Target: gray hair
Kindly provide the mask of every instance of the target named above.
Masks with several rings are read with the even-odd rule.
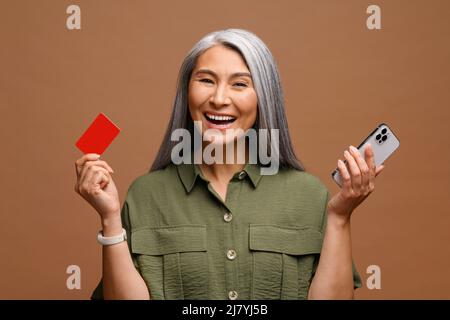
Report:
[[[154,171],[165,168],[171,163],[171,151],[177,142],[171,140],[171,135],[174,130],[182,128],[188,130],[193,137],[194,125],[188,109],[188,92],[189,82],[199,56],[208,49],[217,45],[222,45],[236,51],[242,56],[250,71],[258,102],[258,111],[254,129],[278,129],[279,133],[279,164],[281,168],[293,168],[304,172],[304,168],[295,155],[289,134],[287,121],[285,113],[284,101],[278,69],[271,53],[263,41],[254,34],[248,31],[240,29],[228,29],[210,33],[200,40],[189,52],[182,63],[178,77],[176,95],[170,120],[160,148],[150,171]],[[268,142],[268,151],[270,143],[270,136]]]

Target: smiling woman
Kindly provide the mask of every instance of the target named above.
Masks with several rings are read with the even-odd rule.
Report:
[[[171,163],[171,151],[175,144],[170,138],[174,130],[181,128],[187,129],[194,136],[194,121],[201,121],[203,131],[209,128],[222,130],[231,129],[279,129],[280,143],[279,163],[281,167],[292,168],[302,171],[303,167],[295,155],[289,134],[285,113],[284,102],[278,70],[272,55],[266,45],[257,37],[248,31],[237,29],[229,29],[208,34],[193,47],[186,57],[181,67],[178,79],[178,86],[171,118],[162,144],[151,169],[152,171],[164,168]],[[223,116],[234,119],[225,122]],[[270,144],[271,140],[270,134],[266,143]],[[231,142],[223,139],[224,144]],[[270,149],[268,144],[265,148]]]
[[[343,180],[343,188],[331,198],[325,186],[314,176],[306,172],[294,154],[286,120],[280,80],[275,62],[267,46],[255,34],[239,29],[229,29],[208,34],[199,41],[188,54],[181,67],[173,110],[165,136],[150,172],[137,178],[130,187],[121,211],[115,186],[110,175],[112,169],[95,155],[88,154],[76,162],[78,178],[76,190],[97,209],[101,217],[104,237],[109,239],[103,249],[103,277],[92,298],[125,299],[304,299],[347,299],[353,297],[354,288],[361,285],[359,276],[352,264],[350,218],[353,211],[373,191],[375,176],[382,170],[375,167],[370,146],[365,151],[364,158],[356,151],[345,152],[346,165],[340,161],[338,167]],[[194,154],[215,146],[216,151],[230,152],[227,146],[244,143],[244,163],[174,163],[171,154],[177,142],[170,138],[180,128],[194,135],[203,135],[202,143],[192,144]],[[280,169],[276,174],[264,175],[261,170],[267,163],[260,152],[254,164],[250,162],[251,146],[245,139],[250,130],[267,130],[267,141],[259,138],[257,148],[268,150],[272,140],[279,139],[278,150],[268,152],[277,156]],[[217,139],[205,139],[206,132],[212,129]],[[244,134],[227,136],[227,130],[236,130]],[[123,227],[126,236],[120,235]]]
[[[253,86],[251,75],[245,63],[242,58],[236,51],[223,46],[215,46],[205,51],[199,58],[189,83],[189,108],[193,121],[203,121],[203,129],[210,128],[221,130],[235,128],[247,129],[252,127],[255,122],[257,113],[257,96]]]
[[[198,59],[189,83],[189,109],[193,122],[199,121],[202,126],[201,130],[210,129],[224,130],[229,129],[241,129],[246,131],[252,127],[256,120],[257,110],[257,95],[253,85],[250,72],[240,54],[234,50],[221,45],[216,45],[205,51]],[[226,144],[231,143],[226,137],[220,141]]]

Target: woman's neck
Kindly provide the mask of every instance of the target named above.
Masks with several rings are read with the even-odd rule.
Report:
[[[228,184],[231,179],[236,172],[242,171],[248,161],[248,147],[246,144],[245,149],[245,163],[238,163],[236,151],[234,154],[234,161],[231,163],[225,163],[221,164],[215,163],[209,165],[202,162],[199,166],[202,172],[206,179],[210,182],[214,189],[221,197],[225,201]],[[226,149],[224,145],[223,154],[226,160]]]
[[[199,165],[201,170],[203,174],[209,181],[213,182],[217,182],[221,184],[228,184],[228,183],[236,172],[241,171],[245,166],[245,164],[214,164],[208,165],[203,163]]]

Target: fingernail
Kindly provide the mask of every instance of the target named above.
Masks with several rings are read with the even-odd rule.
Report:
[[[350,148],[353,152],[358,152],[358,151],[355,147],[351,145]]]

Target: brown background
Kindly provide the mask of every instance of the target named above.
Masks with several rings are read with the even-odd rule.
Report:
[[[333,193],[338,190],[329,176],[348,144],[357,144],[380,122],[387,122],[401,139],[401,146],[377,180],[376,190],[354,213],[352,228],[355,259],[365,286],[356,293],[359,299],[433,298],[450,299],[449,208],[449,146],[450,8],[450,1],[169,1],[17,1],[10,0],[0,2],[0,93],[2,150],[1,154],[0,299],[86,299],[101,276],[101,248],[94,238],[100,226],[97,214],[73,189],[75,178],[74,161],[82,155],[73,144],[99,112],[104,112],[121,127],[122,132],[103,156],[115,170],[115,179],[122,201],[131,181],[146,172],[154,158],[170,114],[178,70],[185,53],[206,33],[223,28],[236,27],[251,30],[263,39],[273,52],[279,66],[285,92],[289,124],[297,153],[309,171],[319,177]],[[382,30],[369,31],[366,27],[366,7],[377,3],[382,9]],[[66,7],[77,3],[81,8],[81,30],[66,30]],[[81,290],[67,290],[66,285],[66,267],[72,264],[81,266]],[[367,267],[373,264],[381,266],[381,290],[368,290],[365,284]]]

